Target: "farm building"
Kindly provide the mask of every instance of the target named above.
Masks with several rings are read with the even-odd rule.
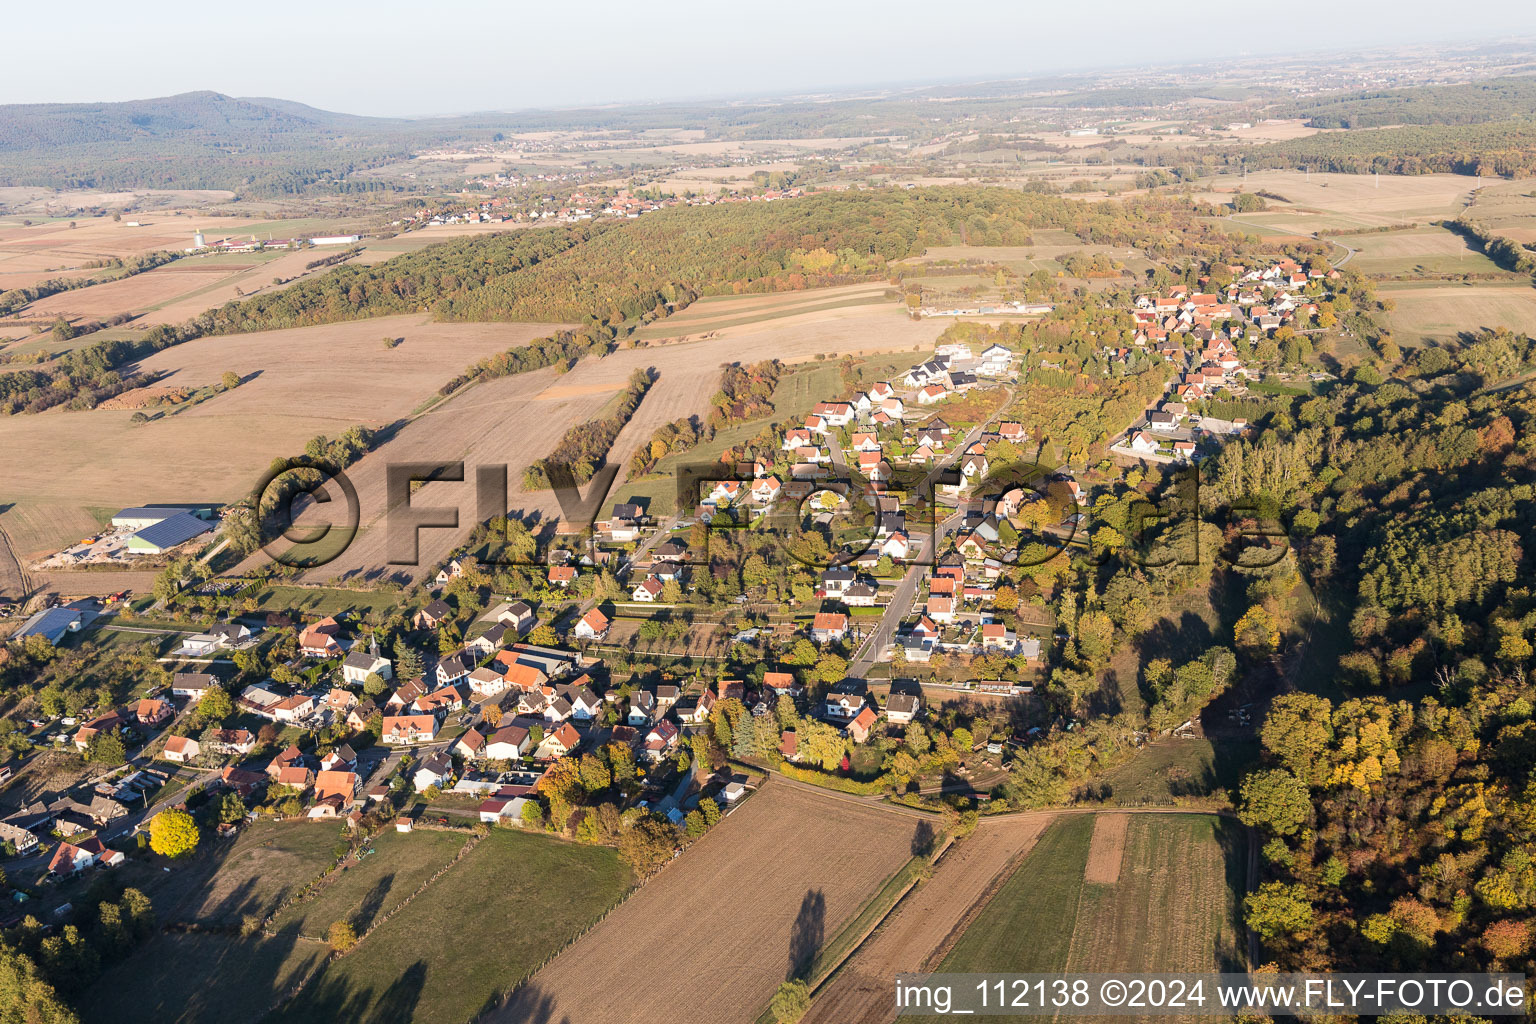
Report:
[[[130,552],[145,554],[158,554],[172,549],[212,530],[213,526],[192,513],[183,511],[142,529],[128,538],[127,547]]]
[[[207,514],[208,510],[203,508],[175,507],[167,506],[124,507],[111,518],[111,525],[116,529],[139,531],[182,514],[192,514],[200,517]]]
[[[44,636],[51,644],[57,644],[67,633],[79,631],[83,623],[84,615],[81,610],[63,607],[58,607],[37,612],[30,618],[11,636],[11,640],[18,641],[34,635]]]

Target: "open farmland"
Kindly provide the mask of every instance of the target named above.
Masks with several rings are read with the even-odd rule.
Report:
[[[1240,183],[1243,191],[1273,193],[1285,201],[1268,199],[1269,210],[1242,214],[1243,223],[1262,224],[1279,231],[1306,234],[1323,229],[1347,230],[1454,218],[1462,211],[1476,181],[1465,176],[1438,174],[1400,176],[1328,173],[1305,174],[1299,171],[1267,170],[1248,174]],[[1237,180],[1226,176],[1215,180],[1224,191],[1197,194],[1196,199],[1217,203],[1230,203]]]
[[[1451,284],[1381,289],[1380,296],[1392,300],[1396,307],[1385,317],[1398,344],[1415,345],[1426,339],[1450,340],[1465,332],[1474,332],[1485,327],[1506,327],[1518,332],[1536,333],[1536,291],[1527,284],[1502,284],[1481,283],[1472,285]]]
[[[159,352],[139,365],[140,369],[166,372],[171,385],[195,387],[216,383],[224,371],[233,370],[247,379],[238,389],[134,425],[131,411],[65,411],[0,419],[0,449],[50,454],[8,466],[7,498],[20,506],[108,508],[159,501],[228,501],[244,496],[274,458],[297,455],[315,434],[337,435],[356,424],[383,427],[408,417],[446,380],[480,357],[550,333],[551,326],[534,324],[435,324],[415,315],[291,330],[200,339]],[[76,538],[84,521],[76,517],[47,539],[54,542]],[[382,337],[405,336],[405,344],[385,350]],[[48,546],[14,537],[21,551]]]
[[[775,357],[790,363],[843,354],[930,348],[945,324],[912,320],[893,306],[858,305],[779,319],[757,325],[726,328],[710,339],[623,350],[602,358],[588,357],[563,376],[551,368],[498,379],[467,389],[406,425],[390,442],[361,460],[347,472],[358,492],[362,513],[360,533],[340,558],[307,574],[313,580],[414,578],[448,555],[478,520],[473,465],[508,465],[509,508],[548,519],[560,516],[559,502],[552,491],[524,492],[520,486],[522,470],[533,461],[548,454],[569,427],[592,417],[607,399],[624,388],[632,371],[653,366],[660,374],[634,416],[619,435],[607,461],[623,467],[635,450],[661,425],[691,414],[703,414],[717,389],[722,365],[728,362],[751,363]],[[465,482],[434,481],[421,487],[412,504],[459,507],[459,530],[425,529],[419,533],[420,555],[417,567],[389,566],[387,558],[385,468],[390,462],[462,460],[466,463]]]
[[[1333,240],[1360,251],[1350,260],[1349,268],[1371,276],[1408,276],[1416,274],[1500,274],[1504,273],[1491,259],[1470,247],[1462,236],[1443,228],[1426,227],[1409,230],[1355,235],[1332,236]]]
[[[744,327],[773,320],[813,313],[821,313],[845,307],[882,304],[895,309],[895,305],[885,294],[891,287],[882,282],[820,289],[762,294],[702,298],[673,315],[641,329],[639,337],[643,340],[678,340],[735,327]]]
[[[1052,818],[1048,813],[1028,813],[981,820],[974,834],[950,848],[942,857],[929,880],[918,885],[820,991],[802,1024],[872,1024],[894,1018],[890,984],[897,973],[923,970],[930,959],[944,950],[945,944],[990,895],[1011,866],[1027,854]]]
[[[497,828],[407,906],[384,921],[347,956],[328,963],[297,998],[277,1011],[272,1020],[333,1024],[338,1021],[414,1021],[423,1024],[465,1024],[500,993],[513,986],[615,903],[632,884],[632,875],[613,849],[567,843],[544,835]],[[629,991],[626,986],[599,986],[615,993]],[[584,980],[590,982],[591,964],[583,965]]]
[[[680,1024],[717,1024],[754,1018],[799,957],[807,957],[852,918],[888,877],[910,859],[920,820],[898,811],[774,778],[605,920],[541,971],[489,1020],[504,1024],[543,1020],[603,1024],[664,1020]],[[738,877],[744,882],[738,893],[721,894],[719,880]],[[608,979],[645,979],[643,984],[604,983],[593,972],[596,963]]]
[[[937,969],[948,972],[997,972],[1216,971],[1245,969],[1246,959],[1240,919],[1240,895],[1244,891],[1247,856],[1246,832],[1226,818],[1200,814],[1127,813],[1117,881],[1102,884],[1113,833],[1096,840],[1097,815],[1062,815],[966,929]],[[1093,866],[1094,846],[1099,846],[1099,863]]]

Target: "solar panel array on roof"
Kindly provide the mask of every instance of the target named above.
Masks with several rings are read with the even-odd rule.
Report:
[[[148,547],[166,551],[213,529],[212,525],[189,512],[183,511],[139,531],[130,538],[130,545],[137,547]]]
[[[143,507],[130,507],[122,509],[113,516],[113,522],[151,520],[161,521],[188,511],[186,507],[156,506],[147,506]]]

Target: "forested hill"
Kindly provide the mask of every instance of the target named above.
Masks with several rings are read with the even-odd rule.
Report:
[[[113,103],[23,104],[0,106],[0,152],[8,153],[50,147],[119,142],[180,141],[188,132],[205,142],[224,146],[272,144],[286,138],[313,144],[342,139],[348,130],[357,135],[375,135],[397,127],[401,122],[331,113],[281,101],[241,100],[206,90],[161,98]]]
[[[1536,108],[1536,78],[1512,77],[1454,85],[1392,90],[1358,91],[1321,96],[1271,110],[1271,116],[1306,118],[1313,127],[1329,129],[1342,128],[1371,128],[1395,125],[1468,125],[1530,115]]]
[[[410,142],[421,142],[442,129],[436,124],[338,114],[287,102],[238,99],[213,92],[193,92],[170,97],[114,103],[0,105],[0,184],[103,189],[143,187],[220,188],[279,194],[299,192],[316,184],[344,178],[354,170],[407,156]]]
[[[283,290],[210,311],[196,325],[201,333],[274,329],[409,312],[430,312],[444,320],[621,321],[664,314],[667,303],[688,303],[696,295],[787,290],[888,276],[888,262],[963,239],[973,245],[1029,245],[1034,230],[1065,229],[1088,243],[1140,247],[1151,256],[1187,260],[1192,255],[1237,254],[1245,243],[1222,233],[1186,200],[1170,196],[1089,205],[1039,193],[977,187],[829,192],[782,202],[671,208],[633,221],[600,222],[470,237],[433,246],[370,266],[351,264]]]

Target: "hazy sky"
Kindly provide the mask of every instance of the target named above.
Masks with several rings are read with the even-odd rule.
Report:
[[[1059,71],[1395,44],[1536,35],[1536,2],[1523,0],[1335,0],[1327,5],[1160,4],[1137,0],[950,0],[765,5],[715,0],[566,4],[512,0],[460,0],[442,4],[393,0],[264,0],[250,5],[187,0],[78,0],[69,4],[17,3],[7,15],[7,45],[0,67],[0,102],[123,100],[208,88],[235,96],[274,96],[359,114],[410,115],[598,103],[771,94],[895,82],[931,82],[1031,75]],[[1295,11],[1295,38],[1288,38],[1286,9]]]

